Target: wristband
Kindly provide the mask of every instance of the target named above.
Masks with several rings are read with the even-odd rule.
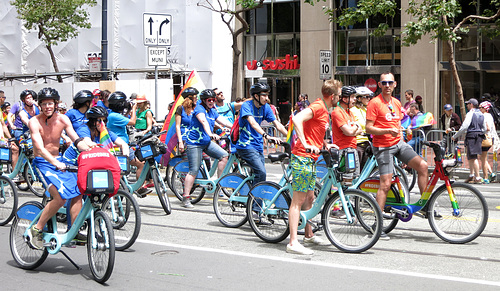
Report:
[[[82,141],[84,138],[80,137],[81,138],[76,139],[74,143],[75,147],[78,148],[78,143]]]
[[[268,135],[269,134],[265,133],[263,135],[264,138],[268,139]]]

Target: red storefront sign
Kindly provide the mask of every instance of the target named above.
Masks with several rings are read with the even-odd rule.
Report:
[[[366,80],[364,85],[373,92],[375,92],[377,89],[377,81],[375,79],[371,78],[370,78]]]
[[[293,59],[291,59],[289,54],[287,54],[284,59],[268,60],[264,60],[261,62],[256,61],[258,60],[247,61],[246,65],[249,70],[255,70],[259,67],[262,67],[263,70],[290,70],[299,69],[300,65],[298,62],[298,56],[296,55],[293,56]]]

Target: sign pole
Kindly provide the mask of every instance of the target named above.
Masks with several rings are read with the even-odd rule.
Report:
[[[155,111],[156,113],[160,112],[158,110],[158,65],[155,65]],[[157,117],[158,119],[158,116]]]

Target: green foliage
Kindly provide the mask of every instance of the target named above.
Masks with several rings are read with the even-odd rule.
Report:
[[[88,19],[88,12],[82,8],[83,5],[94,6],[97,4],[96,0],[14,0],[9,3],[15,7],[18,14],[18,18],[24,22],[25,27],[29,30],[38,29],[38,38],[42,40],[47,46],[57,45],[57,43],[66,41],[77,36],[80,28],[91,28],[91,24]]]

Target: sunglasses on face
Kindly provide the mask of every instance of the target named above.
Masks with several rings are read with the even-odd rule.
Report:
[[[380,84],[381,82],[382,86],[388,86],[386,85],[392,86],[394,83],[394,81],[381,81]]]
[[[215,100],[215,98],[207,98],[206,101],[209,102],[214,102]]]
[[[218,94],[217,92],[217,96],[223,95],[223,92],[219,92]]]

